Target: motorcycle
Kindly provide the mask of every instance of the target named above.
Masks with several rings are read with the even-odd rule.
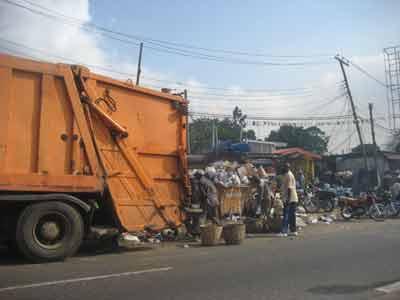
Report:
[[[359,218],[362,216],[366,215],[370,217],[375,220],[380,220],[384,218],[384,213],[380,204],[375,194],[370,192],[358,198],[343,197],[339,198],[339,206],[341,209],[341,215],[345,220],[349,220],[353,218]]]

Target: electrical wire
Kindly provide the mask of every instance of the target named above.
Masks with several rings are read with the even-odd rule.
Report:
[[[322,108],[326,108],[330,107],[328,106],[336,102],[341,99],[343,99],[344,95],[345,94],[341,94],[334,97],[326,102],[323,103],[311,109],[306,112],[307,114],[311,114],[315,113],[321,109]]]
[[[348,142],[352,140],[351,139],[356,132],[356,130],[353,130],[351,134],[348,136],[342,141],[338,144],[332,149],[330,151],[331,153],[335,152],[338,148],[339,149]]]
[[[337,132],[341,130],[344,126],[345,123],[343,122],[338,121],[338,123],[333,127],[331,131],[328,135],[330,139],[329,142],[330,142],[332,137],[335,137]],[[338,115],[343,115],[345,114],[347,109],[348,101],[344,101],[343,109],[342,109],[340,114]]]
[[[340,116],[336,115],[314,116],[289,117],[284,117],[253,115],[248,115],[247,118],[249,120],[254,120],[269,121],[267,120],[276,121],[305,121],[328,120],[342,120],[351,119],[353,115],[342,115]],[[217,118],[232,118],[232,115],[228,114],[218,114],[202,112],[196,112],[190,111],[189,114],[196,116],[212,117]]]
[[[84,63],[75,60],[56,55],[50,54],[46,51],[44,51],[30,47],[4,39],[0,38],[0,41],[3,41],[17,47],[29,50],[30,54],[33,50],[33,52],[43,53],[41,54],[49,55],[53,56],[53,57],[61,59],[65,61],[69,61],[75,64],[82,64]],[[87,66],[107,71],[108,72],[114,72],[125,75],[135,75],[133,74],[116,71],[112,69],[106,68],[96,65],[86,64],[86,66]],[[15,52],[16,51],[9,48],[6,49],[11,52]],[[39,57],[31,56],[33,59],[37,59]],[[18,52],[21,53],[27,55],[23,52]]]
[[[162,40],[141,36],[128,34],[111,30],[93,23],[88,23],[92,26],[97,29],[104,30],[117,34],[124,36],[151,42],[156,43],[161,46],[169,45],[182,48],[200,50],[209,52],[213,52],[244,56],[261,57],[284,58],[304,58],[327,57],[333,57],[333,54],[324,54],[302,55],[276,55],[261,53],[253,53],[245,51],[240,51],[221,49],[217,49],[202,47],[195,46],[182,43],[179,43]],[[49,11],[62,17],[72,19],[78,22],[82,22],[84,21],[66,15],[39,4],[26,0],[21,0],[26,3],[32,6],[40,8],[45,11]]]
[[[84,65],[96,69],[111,73],[134,78],[137,75],[129,72],[118,71],[112,68],[109,68],[102,66],[94,64],[84,63],[80,61],[51,53],[42,49],[35,48],[13,41],[6,39],[0,37],[0,41],[7,43],[15,47],[25,49],[30,51],[28,52],[35,52],[58,59],[75,64]],[[284,95],[287,97],[291,96],[292,97],[299,97],[301,94],[288,94],[290,95],[282,94],[273,94],[268,96],[271,98]],[[265,98],[259,98],[255,96],[257,95],[251,96],[250,95],[245,98],[252,100],[261,100],[265,101]],[[302,97],[309,96],[312,94],[303,94]],[[243,99],[243,96],[238,95],[239,100]],[[196,97],[202,99],[199,101],[204,102],[200,95]],[[267,101],[274,101],[277,99],[267,99]],[[207,97],[207,100],[211,100],[210,97]],[[231,95],[229,101],[233,98]],[[216,98],[220,101],[224,100]],[[279,90],[274,90],[277,91]]]
[[[145,75],[141,78],[152,81],[159,82],[181,86],[185,86],[189,88],[207,90],[212,90],[229,91],[231,92],[235,90],[233,88],[223,87],[205,86],[191,85],[190,83],[179,81],[174,81],[170,80],[151,77]],[[311,85],[307,87],[302,87],[282,89],[266,89],[244,88],[242,92],[249,93],[261,93],[265,92],[272,93],[282,93],[300,91],[305,91],[317,89],[322,89],[325,87]],[[341,83],[339,82],[334,84],[337,85]]]
[[[203,60],[207,60],[215,62],[260,66],[302,66],[321,65],[333,63],[333,61],[320,62],[282,62],[262,61],[246,60],[228,57],[212,55],[163,45],[154,43],[151,39],[141,39],[136,36],[119,32],[91,23],[82,21],[83,20],[77,21],[77,19],[71,18],[56,12],[57,15],[47,13],[53,11],[42,6],[42,11],[21,4],[10,0],[0,0],[3,2],[26,10],[32,13],[47,17],[57,21],[63,22],[64,24],[73,25],[86,29],[93,30],[97,33],[103,34],[104,32],[107,33],[106,37],[114,38],[114,35],[122,36],[125,42],[130,43],[134,40],[145,41],[153,46],[144,46],[153,51],[193,58]],[[25,2],[37,7],[34,3],[25,1]],[[121,41],[121,37],[117,40]],[[134,45],[138,45],[136,41]]]
[[[24,49],[35,52],[40,53],[44,55],[52,57],[56,59],[59,59],[65,62],[70,62],[70,63],[82,65],[100,70],[107,72],[121,75],[130,77],[134,77],[137,75],[135,74],[126,72],[118,71],[114,69],[94,64],[90,64],[86,63],[73,59],[51,53],[42,49],[35,48],[19,43],[5,39],[0,37],[0,41],[6,42],[7,43],[15,47]],[[37,57],[37,59],[41,59],[43,58]],[[21,52],[19,53],[23,53],[25,52]],[[25,55],[27,54],[22,54]]]
[[[364,69],[350,60],[348,59],[347,59],[350,64],[362,73],[379,84],[385,88],[387,88],[387,85],[380,80],[375,77],[368,72]]]

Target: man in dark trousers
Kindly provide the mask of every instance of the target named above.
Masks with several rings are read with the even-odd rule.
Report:
[[[283,215],[282,228],[280,235],[281,236],[285,237],[289,235],[294,236],[298,236],[296,225],[296,211],[297,207],[298,199],[296,188],[296,181],[294,176],[290,169],[290,166],[287,162],[284,166],[283,171],[284,175],[283,176],[281,190],[282,198],[284,205]],[[288,230],[290,226],[290,234]]]

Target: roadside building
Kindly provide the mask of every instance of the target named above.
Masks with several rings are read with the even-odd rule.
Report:
[[[277,155],[281,158],[283,158],[291,164],[291,168],[295,173],[299,173],[301,169],[305,176],[306,182],[310,182],[314,179],[316,172],[316,161],[320,161],[322,158],[321,156],[315,153],[305,150],[301,148],[296,147],[294,148],[290,148],[280,149],[273,152],[273,154]]]

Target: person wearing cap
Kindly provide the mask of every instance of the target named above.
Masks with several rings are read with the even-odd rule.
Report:
[[[290,165],[288,163],[284,165],[283,172],[284,174],[282,180],[282,197],[284,205],[282,227],[280,236],[288,236],[288,234],[292,236],[298,236],[296,225],[296,212],[298,200],[296,189],[296,181],[294,176],[290,169]],[[290,234],[289,231],[289,226],[290,228]]]

